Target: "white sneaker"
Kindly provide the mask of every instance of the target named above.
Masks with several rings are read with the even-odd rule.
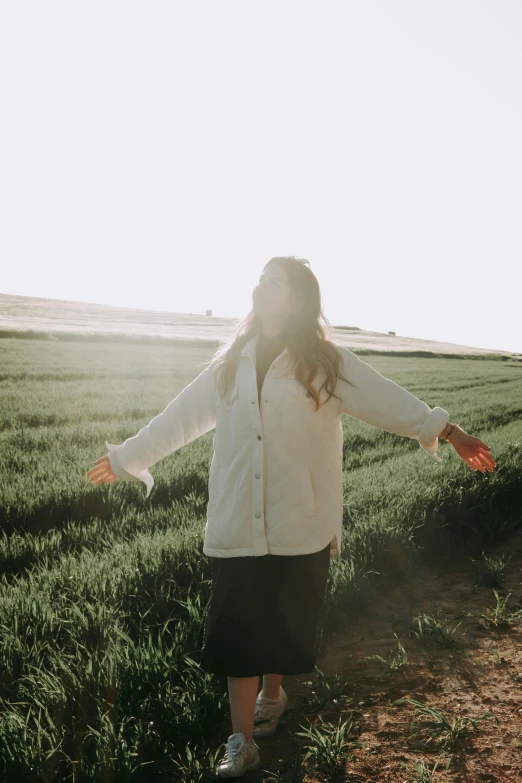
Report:
[[[236,778],[244,776],[248,771],[257,769],[262,765],[259,756],[259,749],[255,741],[247,744],[244,732],[238,732],[228,736],[227,745],[224,757],[219,761],[217,769],[217,776],[225,778]]]
[[[273,735],[277,728],[280,718],[287,706],[288,698],[281,685],[279,697],[275,700],[268,699],[262,696],[262,690],[258,695],[255,706],[253,736],[257,738]]]

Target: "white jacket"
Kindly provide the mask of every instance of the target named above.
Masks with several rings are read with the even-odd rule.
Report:
[[[244,346],[232,390],[221,400],[214,378],[215,359],[158,415],[135,435],[120,445],[106,443],[113,472],[123,480],[141,480],[147,485],[147,498],[154,483],[149,467],[215,427],[214,449],[209,476],[209,496],[203,550],[207,556],[224,557],[307,554],[321,550],[330,542],[330,555],[340,557],[343,507],[342,470],[343,431],[340,416],[344,413],[392,433],[418,440],[420,446],[441,462],[437,454],[438,436],[450,418],[448,412],[439,407],[433,408],[381,374],[346,348],[334,343],[342,358],[340,370],[355,386],[338,379],[335,391],[342,401],[333,397],[315,413],[313,400],[291,372],[285,372],[288,350],[284,350],[269,367],[263,383],[259,405],[255,364],[256,336]],[[321,385],[324,376],[320,372],[314,381],[316,389]],[[321,401],[328,397],[322,390]]]

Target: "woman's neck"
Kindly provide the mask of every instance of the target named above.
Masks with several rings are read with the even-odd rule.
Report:
[[[260,331],[268,340],[279,336],[285,325],[286,321],[286,316],[282,315],[276,316],[277,315],[272,315],[266,318],[261,317],[260,322]]]
[[[277,345],[286,343],[285,337],[280,333],[272,335],[268,335],[261,329],[259,333],[259,341],[264,344],[271,345]]]

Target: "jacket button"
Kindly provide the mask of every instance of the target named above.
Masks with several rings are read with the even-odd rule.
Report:
[[[259,479],[261,475],[260,473],[256,473],[255,475],[256,479]]]
[[[262,436],[260,435],[258,435],[257,438],[258,440],[262,440]]]
[[[261,512],[256,512],[255,514],[256,518],[260,518],[261,516]]]

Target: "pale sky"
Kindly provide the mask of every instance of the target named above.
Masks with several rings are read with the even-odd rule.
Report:
[[[88,2],[0,0],[0,292],[172,311],[244,318],[251,306],[251,292],[267,259],[277,254],[308,258],[321,286],[325,313],[331,323],[474,346],[522,352],[521,286],[522,280],[522,5],[521,0],[357,0],[170,1],[92,0]]]

